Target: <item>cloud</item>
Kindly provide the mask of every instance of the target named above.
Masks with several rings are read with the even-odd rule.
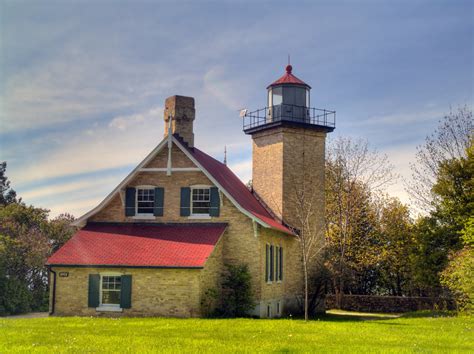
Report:
[[[151,119],[157,119],[163,112],[162,106],[153,108],[146,112],[125,116],[119,116],[112,119],[109,124],[109,127],[118,129],[122,131],[137,125]]]
[[[79,192],[83,193],[86,190],[97,190],[105,186],[110,187],[113,183],[117,183],[117,177],[100,178],[99,180],[93,177],[89,177],[78,181],[70,182],[61,184],[57,183],[38,188],[28,189],[20,193],[21,198],[27,203],[35,201],[39,201],[46,198],[62,198],[70,196],[72,193]]]
[[[173,71],[168,71],[158,63],[143,63],[137,66],[131,65],[112,48],[97,49],[89,52],[79,50],[84,39],[79,37],[76,42],[65,46],[58,56],[45,62],[36,62],[22,71],[13,74],[8,77],[3,92],[0,97],[3,106],[0,115],[3,133],[48,126],[80,120],[93,120],[100,116],[127,110],[136,110],[148,105],[159,96],[164,96],[180,81],[184,80],[184,75]],[[186,78],[192,82],[192,74]]]
[[[162,110],[158,106],[143,112],[133,114],[129,116],[122,116],[111,119],[108,124],[103,125],[91,124],[91,127],[81,131],[73,131],[64,136],[60,148],[54,150],[37,158],[26,166],[12,165],[11,178],[18,184],[23,184],[65,176],[73,176],[86,172],[91,173],[138,163],[163,139],[163,123],[161,114]]]
[[[387,125],[400,126],[405,126],[405,127],[409,124],[418,124],[426,122],[435,121],[442,117],[446,112],[446,110],[423,110],[416,112],[405,112],[394,114],[385,115],[377,116],[373,116],[366,119],[358,120],[353,120],[345,124],[349,126],[356,126],[360,127],[377,125],[376,126],[385,128]]]
[[[244,106],[243,96],[239,94],[245,86],[243,82],[239,78],[229,79],[230,76],[227,74],[223,67],[219,66],[215,66],[207,71],[203,78],[205,92],[216,98],[228,108],[236,111]],[[235,98],[240,96],[240,99]]]

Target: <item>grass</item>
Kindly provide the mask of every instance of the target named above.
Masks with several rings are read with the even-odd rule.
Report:
[[[120,319],[102,318],[59,317],[28,319],[0,319],[0,353],[19,352],[29,353],[42,352],[54,353],[63,352],[187,352],[210,352],[214,353],[231,352],[411,352],[474,352],[474,321],[472,317],[443,317],[426,314],[404,317],[382,314],[365,314],[338,312],[332,312],[320,318],[307,322],[297,319],[262,320],[256,319],[180,319],[158,318],[124,318]]]

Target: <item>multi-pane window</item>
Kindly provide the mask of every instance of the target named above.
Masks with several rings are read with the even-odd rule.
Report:
[[[277,246],[266,244],[266,253],[265,257],[266,261],[265,266],[265,278],[267,282],[279,281],[283,281],[283,247]]]
[[[102,276],[101,281],[101,304],[110,305],[120,305],[121,280],[121,276]]]
[[[137,210],[136,213],[139,214],[153,214],[154,210],[154,199],[155,193],[153,188],[149,188],[145,189],[137,189],[137,201],[136,206]]]
[[[202,214],[209,214],[210,208],[210,188],[193,188],[191,198],[191,212],[193,215]]]

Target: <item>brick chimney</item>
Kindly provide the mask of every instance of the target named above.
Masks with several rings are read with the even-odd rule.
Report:
[[[173,134],[177,134],[187,143],[189,147],[194,147],[194,143],[193,122],[195,118],[194,98],[192,97],[180,96],[177,95],[166,98],[165,102],[164,116],[165,126],[164,136],[168,137],[169,125],[171,123],[171,130]]]

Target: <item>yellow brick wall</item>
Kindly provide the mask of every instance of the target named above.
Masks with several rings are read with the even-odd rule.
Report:
[[[296,237],[284,234],[274,230],[262,228],[260,232],[259,242],[261,263],[260,268],[261,275],[260,278],[261,296],[260,301],[260,317],[266,317],[266,307],[269,303],[273,307],[272,311],[275,316],[276,313],[276,302],[280,301],[281,311],[285,313],[285,307],[294,301],[295,296],[301,295],[303,287],[303,273],[300,248],[299,242],[297,241]],[[265,278],[266,256],[266,244],[283,247],[283,277],[282,281],[267,282]]]
[[[172,150],[172,166],[176,168],[196,167],[196,165],[173,143]],[[146,168],[166,168],[168,159],[168,147],[166,147],[158,153],[155,157],[144,166]]]
[[[325,155],[325,133],[307,129],[297,128],[280,127],[253,134],[253,188],[262,199],[275,213],[279,217],[289,224],[294,225],[298,224],[297,217],[297,207],[294,202],[296,194],[304,183],[308,186],[314,187],[311,192],[315,200],[314,204],[317,208],[318,223],[324,225],[324,177]]]
[[[52,269],[58,273],[57,279],[56,292],[55,315],[68,316],[76,315],[95,316],[128,316],[161,316],[184,317],[195,317],[200,315],[199,283],[199,269],[174,269],[110,268],[65,268],[55,267]],[[89,274],[100,274],[109,273],[128,274],[132,276],[132,304],[130,309],[124,309],[122,313],[97,312],[95,308],[88,308],[88,290]],[[69,272],[69,277],[59,277],[59,272]]]
[[[218,292],[221,285],[221,277],[223,270],[223,237],[221,237],[211,255],[208,259],[204,268],[200,271],[199,286],[199,290],[201,315],[206,316],[211,314],[218,304],[216,299],[207,292]]]

